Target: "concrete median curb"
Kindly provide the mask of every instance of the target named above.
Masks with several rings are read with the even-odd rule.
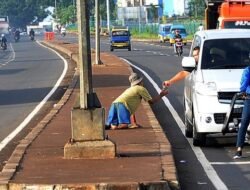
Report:
[[[162,163],[163,179],[167,182],[171,189],[180,189],[176,170],[174,161],[170,144],[164,132],[154,114],[149,104],[144,102],[143,101],[143,105],[147,111],[147,113],[146,113],[149,118],[151,124],[158,140],[160,144],[161,159]],[[49,47],[54,48],[57,50],[65,53],[70,57],[76,62],[78,62],[78,54],[72,52],[65,48],[61,46],[56,45],[52,43],[46,42],[46,43]],[[130,66],[129,68],[132,73],[132,69]]]
[[[66,189],[70,190],[77,189],[105,190],[115,190],[119,189],[128,190],[137,190],[141,189],[156,190],[165,190],[169,189],[174,190],[180,189],[174,161],[170,144],[165,134],[157,120],[151,108],[148,103],[143,103],[143,105],[146,110],[146,114],[149,119],[152,126],[158,142],[159,142],[161,158],[162,174],[162,180],[160,181],[141,182],[123,183],[109,183],[87,184],[56,184],[52,185],[40,184],[14,184],[10,182],[11,178],[14,176],[15,172],[21,161],[26,150],[31,143],[40,133],[53,118],[69,98],[76,84],[79,74],[76,70],[72,83],[67,90],[60,101],[57,104],[33,130],[22,140],[13,153],[0,174],[0,190],[43,190],[61,190]],[[42,42],[47,46],[51,48],[61,52],[67,55],[74,61],[78,64],[78,53],[70,51],[70,50],[60,45],[48,42]]]

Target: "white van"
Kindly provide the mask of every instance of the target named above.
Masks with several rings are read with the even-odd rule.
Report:
[[[206,30],[196,32],[192,44],[189,57],[183,57],[182,64],[183,68],[191,71],[190,75],[185,79],[184,98],[185,122],[186,129],[185,132],[187,137],[193,137],[193,145],[204,145],[206,141],[206,135],[213,133],[221,133],[225,118],[230,106],[231,100],[235,93],[239,92],[241,76],[244,68],[250,65],[250,34],[249,30],[239,29],[224,29],[222,30]],[[197,66],[192,55],[192,49],[197,46],[201,47]],[[243,102],[240,101],[236,103],[238,117],[240,117],[242,112]],[[230,126],[230,132],[236,132],[240,124],[232,124]]]

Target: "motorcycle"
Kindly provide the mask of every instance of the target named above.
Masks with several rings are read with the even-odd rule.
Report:
[[[17,36],[14,36],[15,43],[16,42],[18,42],[20,38],[20,37],[16,35]]]
[[[182,39],[178,38],[176,38],[175,41],[175,51],[178,56],[181,56],[183,52],[183,46]]]
[[[34,35],[30,35],[30,40],[33,41],[34,41]]]
[[[64,31],[61,31],[61,36],[64,37],[66,36],[66,31],[62,30]]]
[[[7,48],[7,44],[6,43],[2,43],[1,45],[1,49],[4,50],[8,49]]]

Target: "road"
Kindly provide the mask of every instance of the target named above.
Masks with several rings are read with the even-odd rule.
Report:
[[[238,161],[232,160],[235,150],[235,135],[229,135],[225,137],[218,135],[208,136],[207,147],[193,147],[191,139],[186,139],[183,133],[184,122],[183,107],[183,87],[184,82],[182,81],[170,87],[168,97],[169,103],[166,101],[163,103],[152,106],[154,112],[161,125],[164,129],[171,143],[176,164],[181,187],[186,190],[192,190],[196,189],[203,190],[211,190],[215,189],[219,190],[226,189],[230,189],[238,190],[249,189],[250,179],[250,147],[246,146],[244,150],[245,157]],[[181,57],[177,57],[173,52],[173,47],[157,43],[134,42],[132,52],[125,50],[115,50],[113,53],[118,56],[127,60],[141,71],[149,75],[152,80],[156,83],[158,87],[161,87],[162,81],[168,79],[182,69],[181,64]],[[101,42],[101,51],[109,51],[108,40],[102,39]],[[155,86],[154,86],[148,81],[144,84],[150,91],[152,95],[156,94]],[[190,44],[184,48],[184,56],[189,55]]]
[[[55,86],[65,70],[65,65],[63,60],[54,52],[40,45],[34,41],[30,41],[27,36],[22,36],[19,42],[15,43],[13,39],[8,35],[8,50],[0,52],[0,121],[1,119],[0,128],[0,139],[1,161],[5,159],[6,161],[6,156],[11,152],[10,148],[3,149],[9,143],[9,147],[13,147],[16,142],[20,139],[20,136],[25,135],[25,132],[18,132],[27,126],[28,122],[34,120],[33,124],[43,115],[42,111],[46,111],[47,107],[52,105],[51,104],[59,98],[55,96],[47,101],[47,100],[51,95],[52,90],[55,90]]]
[[[152,108],[155,114],[171,143],[181,188],[187,190],[214,190],[212,189],[220,190],[225,189],[240,190],[249,189],[250,179],[250,147],[246,146],[244,150],[244,158],[236,161],[232,159],[235,149],[235,136],[229,136],[225,137],[219,136],[210,136],[206,147],[194,147],[191,140],[186,138],[183,134],[183,80],[169,88],[170,94],[160,103],[153,105]],[[14,60],[0,68],[0,72],[4,71],[6,75],[0,75],[1,79],[1,90],[11,92],[25,93],[22,96],[12,95],[14,99],[10,100],[8,104],[4,103],[3,107],[13,107],[21,109],[24,104],[30,105],[39,102],[36,91],[42,92],[51,86],[53,82],[48,82],[47,78],[53,77],[51,81],[56,80],[56,76],[53,80],[55,69],[61,62],[59,58],[49,51],[27,41],[25,46],[30,44],[29,49],[31,48],[40,52],[27,56],[27,48],[24,52],[23,47],[18,50],[19,43],[13,45],[16,53]],[[133,42],[132,51],[122,50],[116,50],[112,53],[128,61],[132,66],[136,70],[144,73],[145,79],[148,77],[145,81],[145,85],[149,90],[152,95],[156,95],[156,90],[160,88],[163,80],[168,79],[182,69],[181,64],[181,57],[177,57],[173,52],[173,48],[160,43]],[[101,38],[101,51],[109,51],[108,39]],[[77,42],[76,36],[67,35],[65,38],[59,37],[61,39],[72,42]],[[190,44],[184,48],[184,56],[189,54]],[[95,44],[93,39],[91,39],[93,49]],[[52,63],[52,68],[46,70],[45,66],[50,67]],[[29,71],[38,72],[32,75]],[[35,96],[28,95],[33,92]],[[29,86],[33,85],[31,91]],[[6,85],[7,82],[12,85]],[[50,69],[54,69],[53,73]],[[39,65],[34,63],[35,62],[39,63]],[[46,78],[43,74],[46,73]],[[22,73],[25,76],[21,77]],[[49,66],[47,62],[50,62]],[[25,98],[27,94],[28,98]]]

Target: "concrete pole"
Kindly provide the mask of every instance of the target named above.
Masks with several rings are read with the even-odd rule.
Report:
[[[102,64],[101,60],[100,59],[100,23],[99,8],[99,1],[97,0],[95,0],[95,17],[96,15],[95,22],[95,30],[96,28],[95,32],[96,30],[95,34],[95,38],[96,42],[95,43],[96,47],[95,58],[95,64]]]
[[[56,8],[57,10],[57,4],[56,0],[55,1],[55,11],[54,9],[56,19],[57,19],[57,15],[56,12],[57,14]]]
[[[104,127],[105,119],[105,109],[101,106],[97,96],[93,91],[92,86],[91,52],[90,51],[90,41],[88,5],[89,0],[77,0],[77,9],[79,48],[79,58],[78,62],[80,67],[80,105],[76,100],[75,105],[71,111],[71,128],[72,134],[71,141],[66,143],[64,147],[64,158],[67,159],[81,158],[88,159],[99,159],[114,158],[116,155],[116,145],[112,142],[105,139],[105,131]]]
[[[110,9],[109,0],[106,0],[107,10],[107,25],[108,35],[110,32]]]
[[[78,36],[79,44],[79,56],[80,76],[80,108],[87,109],[88,107],[88,94],[92,95],[93,91],[92,86],[92,73],[91,60],[90,41],[89,20],[88,8],[87,4],[88,0],[77,0],[77,12],[78,30],[79,38]],[[90,101],[89,104],[91,103]]]
[[[140,0],[139,5],[139,35],[141,32],[141,0]]]

